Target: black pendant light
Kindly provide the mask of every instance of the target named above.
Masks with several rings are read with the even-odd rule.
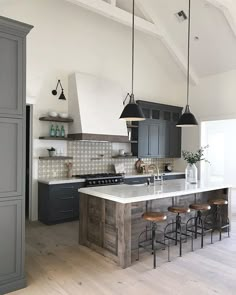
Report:
[[[144,114],[143,114],[142,110],[139,105],[135,102],[134,95],[133,90],[134,92],[134,35],[135,31],[134,25],[135,17],[134,13],[135,5],[135,0],[133,0],[132,22],[132,92],[130,95],[129,92],[123,102],[124,106],[127,99],[128,98],[129,98],[129,102],[125,107],[120,117],[120,119],[122,119],[128,121],[141,121],[145,120]]]
[[[191,0],[189,0],[189,7],[188,26],[188,54],[187,73],[187,104],[184,112],[180,118],[176,126],[179,127],[191,127],[199,125],[194,115],[191,113],[189,105],[189,99],[190,81],[190,41],[191,23]]]

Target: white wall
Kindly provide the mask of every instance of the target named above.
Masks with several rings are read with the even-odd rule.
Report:
[[[229,119],[236,119],[236,74],[236,70],[227,72],[205,78],[199,80],[199,84],[196,86],[191,88],[190,101],[191,109],[194,114],[197,118],[199,122],[199,127],[189,128],[183,128],[182,148],[188,150],[196,150],[201,144],[200,123],[206,121]],[[183,170],[186,164],[183,160],[177,160],[175,164],[178,170]]]
[[[55,97],[51,95],[51,91],[55,86],[58,78],[61,78],[67,97],[67,77],[74,72],[85,72],[117,81],[125,90],[130,91],[130,76],[131,72],[130,45],[131,32],[130,28],[124,26],[68,3],[62,0],[9,0],[0,3],[0,14],[35,26],[28,37],[27,56],[27,96],[35,101],[33,129],[34,143],[34,164],[33,168],[34,176],[32,219],[37,219],[37,158],[45,148],[51,146],[51,142],[43,143],[38,141],[38,136],[47,134],[49,125],[38,121],[39,116],[45,114],[48,110],[63,111],[68,111],[68,101],[60,101]],[[136,37],[135,93],[138,98],[183,106],[182,88],[177,85],[183,81],[183,75],[159,41],[137,32]]]
[[[235,170],[236,160],[234,156],[236,149],[236,138],[234,135],[236,128],[236,122],[235,118],[230,120],[220,120],[216,121],[204,122],[202,128],[202,145],[209,145],[209,147],[206,151],[206,158],[210,161],[210,165],[206,163],[204,169],[208,176],[213,180],[221,179],[232,185],[236,188],[236,181]]]

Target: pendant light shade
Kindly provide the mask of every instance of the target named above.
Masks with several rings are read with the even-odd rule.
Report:
[[[125,107],[120,117],[120,119],[122,119],[128,121],[141,121],[145,120],[145,118],[142,110],[138,104],[134,101],[134,97],[130,96],[130,101]]]
[[[122,119],[126,121],[141,121],[145,120],[145,117],[142,110],[139,105],[135,102],[133,90],[134,90],[134,32],[135,34],[134,28],[135,14],[134,16],[135,0],[133,0],[132,22],[132,91],[131,95],[128,93],[124,101],[123,102],[124,105],[128,97],[130,98],[129,102],[125,107],[120,117],[120,119]]]
[[[198,123],[195,117],[190,111],[189,105],[187,105],[185,109],[185,111],[180,118],[176,126],[179,127],[192,127],[198,125]]]
[[[189,101],[190,83],[190,41],[191,23],[191,0],[189,0],[189,7],[188,26],[188,53],[187,72],[187,104],[184,112],[176,125],[178,127],[191,127],[199,125],[194,115],[191,113],[189,105]]]

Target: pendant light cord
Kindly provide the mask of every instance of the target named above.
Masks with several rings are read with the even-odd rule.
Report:
[[[135,38],[134,34],[135,36],[135,27],[134,29],[135,23],[135,0],[133,0],[132,18],[132,87],[131,100],[134,95],[134,53],[135,39],[133,38]]]
[[[187,70],[187,106],[189,106],[189,101],[190,85],[190,49],[191,33],[191,0],[189,0],[189,8],[188,25],[188,53]]]

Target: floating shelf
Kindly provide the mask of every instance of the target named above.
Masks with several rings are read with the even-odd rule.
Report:
[[[40,117],[39,120],[42,121],[53,122],[68,123],[72,123],[74,120],[72,118],[68,118],[52,117]]]
[[[40,160],[66,160],[73,159],[73,157],[63,156],[54,156],[52,157],[39,157]]]
[[[38,138],[41,140],[57,140],[64,141],[62,140],[67,141],[73,141],[73,139],[72,138],[64,137],[53,137],[47,136],[43,136]]]

